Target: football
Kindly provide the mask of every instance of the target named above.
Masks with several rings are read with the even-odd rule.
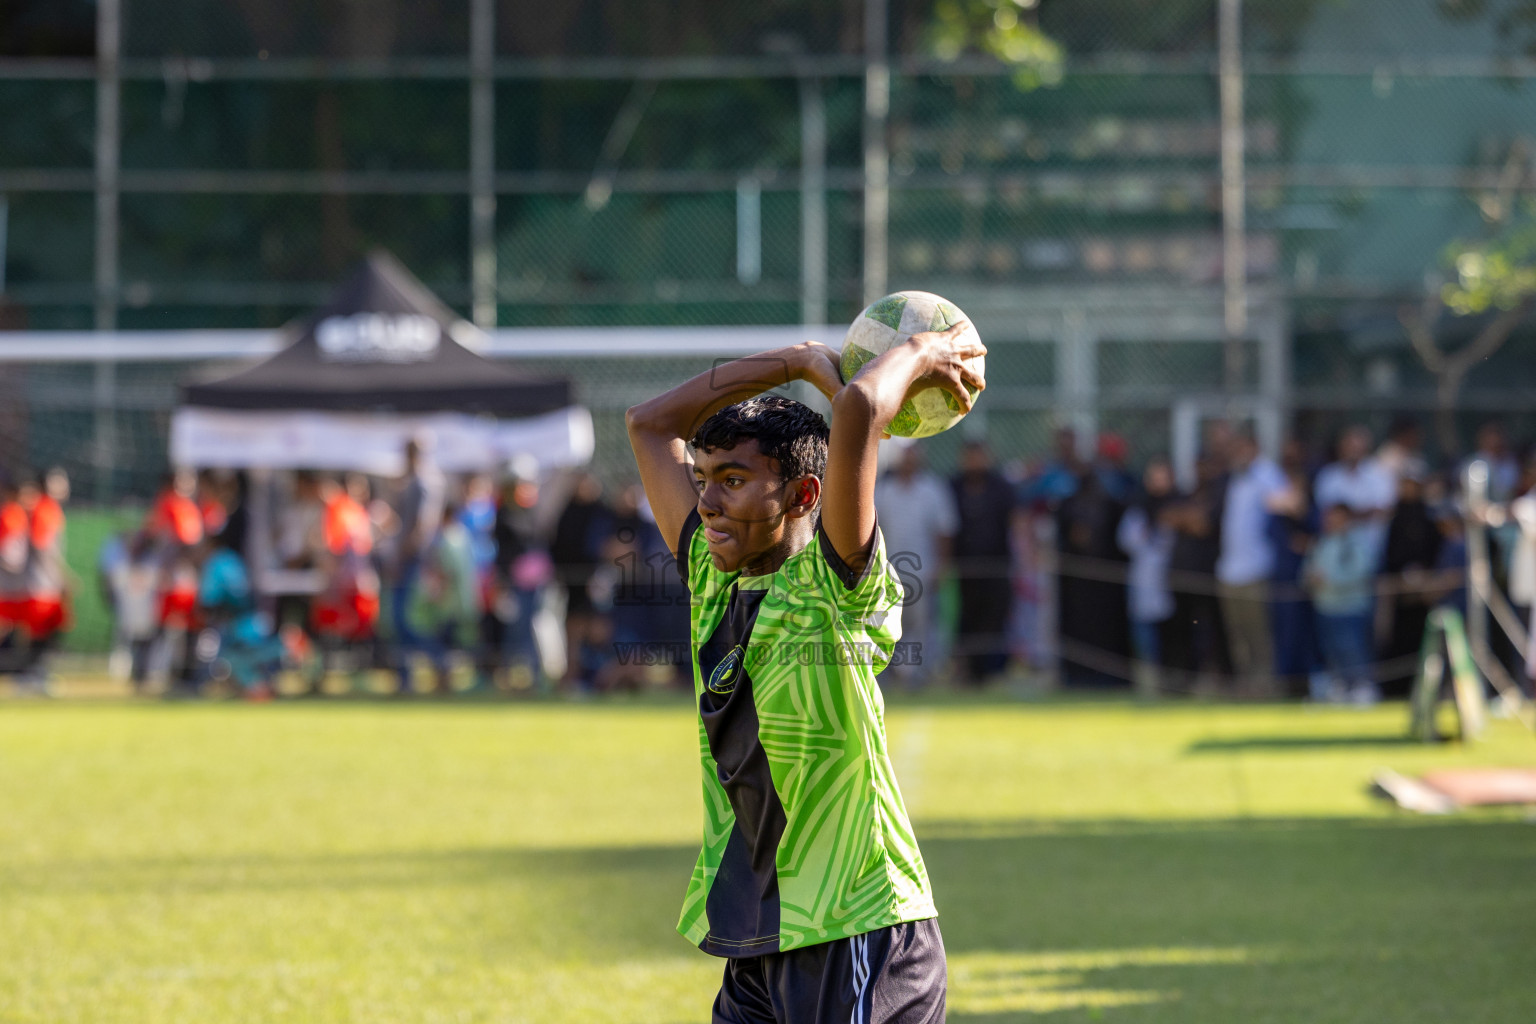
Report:
[[[840,356],[840,368],[843,381],[851,380],[863,364],[918,333],[946,329],[959,321],[968,319],[958,307],[938,295],[920,291],[901,291],[884,297],[871,304],[853,322],[845,336]],[[964,415],[955,397],[940,387],[929,387],[909,397],[887,429],[891,435],[912,438],[924,438],[943,432],[961,420]],[[984,376],[984,357],[977,357],[970,361],[978,375]],[[973,324],[967,336],[977,335]],[[979,392],[969,388],[973,401]]]

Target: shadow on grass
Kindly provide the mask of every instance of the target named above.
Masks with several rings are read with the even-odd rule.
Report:
[[[1420,824],[1414,820],[1312,820],[1258,822],[923,822],[917,828],[937,899],[952,972],[952,1016],[1018,1021],[1046,1012],[1081,1010],[1139,1021],[1227,1021],[1257,1014],[1271,1020],[1536,1020],[1536,991],[1523,980],[1536,888],[1521,883],[1536,855],[1536,828],[1514,820]],[[338,906],[364,915],[349,927],[414,929],[424,917],[475,955],[510,963],[549,959],[594,963],[678,955],[686,943],[672,931],[696,849],[675,845],[609,848],[410,851],[196,859],[102,860],[0,867],[0,891],[9,902],[100,897],[128,912],[197,914],[213,907],[238,914],[284,908],[298,926],[334,927]]]
[[[0,700],[8,710],[31,707],[50,708],[124,706],[148,708],[215,709],[253,713],[274,713],[286,709],[321,709],[355,710],[361,708],[484,712],[491,709],[566,708],[579,707],[601,709],[692,708],[694,697],[690,690],[669,688],[591,695],[568,692],[542,693],[528,691],[468,690],[446,695],[418,691],[406,695],[347,689],[348,683],[337,681],[338,690],[320,695],[303,694],[285,695],[274,701],[252,704],[233,696],[193,697],[178,694],[141,696],[122,691],[103,695],[95,685],[86,687],[87,695],[77,700],[76,686],[68,679],[56,685],[55,701],[41,701],[0,687]],[[1042,691],[996,684],[974,689],[955,684],[910,693],[894,686],[882,692],[888,707],[914,710],[986,707],[1011,707],[1050,712],[1071,712],[1086,709],[1132,709],[1148,715],[1185,713],[1192,709],[1222,711],[1285,707],[1214,699],[1145,702],[1122,689]]]

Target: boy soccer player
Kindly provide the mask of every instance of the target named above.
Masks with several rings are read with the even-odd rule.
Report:
[[[691,594],[691,627],[705,814],[703,847],[685,898],[678,930],[708,953],[728,958],[712,1019],[719,1024],[820,1024],[824,1022],[930,1024],[944,1019],[946,969],[929,883],[887,754],[882,699],[875,680],[899,638],[902,589],[877,528],[874,501],[878,443],[908,394],[927,386],[942,386],[969,412],[967,386],[985,387],[965,361],[986,351],[961,325],[918,335],[873,359],[844,387],[835,351],[814,341],[725,364],[629,411],[627,423],[646,493]],[[832,402],[832,424],[801,403],[761,393],[796,379],[809,381]]]

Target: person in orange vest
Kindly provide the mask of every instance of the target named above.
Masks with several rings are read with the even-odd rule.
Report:
[[[379,577],[372,564],[373,525],[368,508],[370,489],[366,476],[354,473],[348,475],[345,486],[329,478],[321,484],[323,553],[322,562],[327,581],[326,590],[316,598],[311,617],[311,625],[324,648],[331,650],[364,645],[372,640],[380,612]]]
[[[27,589],[27,570],[30,553],[30,539],[27,513],[21,504],[15,480],[9,473],[0,470],[0,671],[19,672],[25,665],[28,614]]]
[[[145,530],[157,541],[174,549],[189,548],[199,543],[204,536],[203,513],[193,498],[196,487],[196,477],[190,471],[180,470],[166,476],[162,489],[151,508],[145,522]]]
[[[197,629],[197,595],[199,578],[197,548],[204,536],[203,516],[194,499],[196,477],[190,471],[180,470],[166,476],[164,484],[145,521],[144,529],[151,539],[160,565],[160,601],[157,636],[151,658],[154,674],[166,674],[173,686],[185,686],[189,681],[183,678],[190,661],[188,649]]]
[[[22,673],[25,680],[35,688],[45,689],[48,681],[47,656],[69,623],[68,572],[64,554],[65,515],[63,506],[69,495],[69,481],[62,469],[54,468],[35,482],[25,481],[18,492],[18,502],[27,513],[30,551],[26,576],[27,587],[25,624],[29,637],[27,664]]]

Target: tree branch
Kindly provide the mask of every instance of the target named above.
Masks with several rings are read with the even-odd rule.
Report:
[[[1439,375],[1446,365],[1445,355],[1436,344],[1433,327],[1438,318],[1441,305],[1437,290],[1426,288],[1426,297],[1418,309],[1406,304],[1399,309],[1398,318],[1408,335],[1411,345],[1429,372]]]
[[[1502,312],[1484,327],[1469,344],[1445,359],[1446,370],[1459,377],[1465,375],[1472,367],[1494,354],[1507,340],[1516,327],[1527,318],[1533,306],[1533,299],[1528,296],[1518,306]]]
[[[1504,166],[1501,171],[1496,191],[1490,196],[1485,196],[1482,204],[1484,213],[1494,225],[1502,227],[1512,214],[1517,190],[1528,174],[1527,146],[1523,137],[1517,136],[1511,144]]]

